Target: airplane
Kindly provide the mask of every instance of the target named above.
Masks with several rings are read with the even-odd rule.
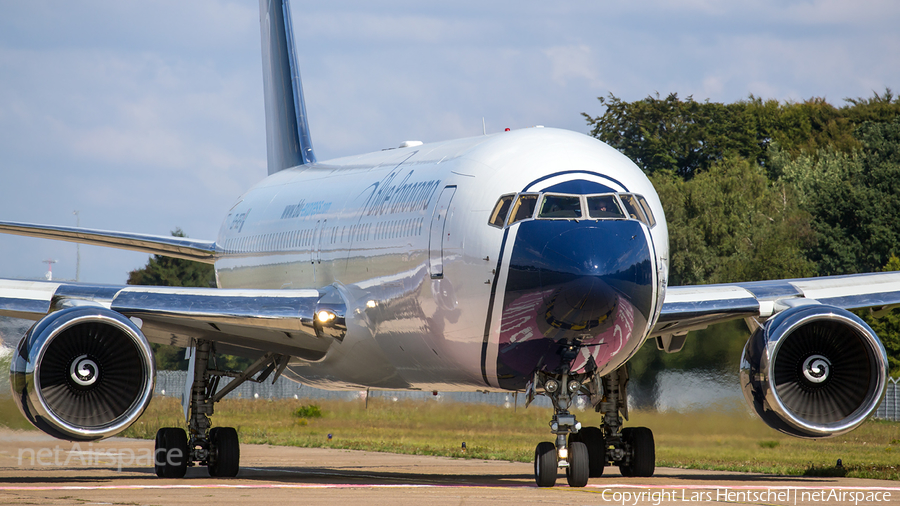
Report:
[[[116,435],[138,419],[151,399],[156,370],[150,342],[184,346],[190,359],[183,406],[189,430],[162,427],[156,435],[155,474],[169,478],[183,477],[188,466],[206,466],[211,477],[235,477],[240,469],[240,444],[235,428],[211,426],[216,403],[241,383],[284,377],[320,388],[443,391],[504,391],[547,396],[553,405],[549,440],[536,445],[534,463],[535,484],[552,487],[563,469],[569,486],[582,487],[613,464],[627,477],[648,477],[655,472],[655,442],[648,427],[627,427],[628,361],[649,338],[664,352],[679,352],[689,331],[727,320],[743,319],[754,329],[741,358],[740,382],[747,402],[773,429],[805,439],[847,434],[873,414],[884,394],[888,359],[878,335],[850,310],[868,308],[878,312],[900,306],[900,272],[697,286],[668,286],[669,245],[666,218],[654,187],[632,160],[597,139],[570,131],[537,127],[434,143],[411,141],[377,152],[318,162],[314,153],[296,58],[288,0],[259,0],[266,116],[268,176],[239,197],[223,220],[215,241],[1,221],[0,232],[147,252],[214,264],[217,288],[124,286],[0,279],[0,314],[35,321],[13,352],[10,385],[22,414],[36,427],[57,438],[86,442]],[[603,421],[596,427],[582,426],[570,409],[577,396],[586,396]],[[215,353],[239,354],[255,360],[244,372],[219,370]]]

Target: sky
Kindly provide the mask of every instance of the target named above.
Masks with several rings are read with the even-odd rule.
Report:
[[[319,160],[395,147],[405,140],[437,141],[482,134],[482,119],[488,133],[539,125],[589,132],[582,112],[595,116],[604,112],[597,98],[613,94],[630,102],[658,93],[728,103],[754,96],[788,102],[822,96],[834,105],[900,85],[900,3],[894,0],[855,2],[840,0],[751,0],[727,2],[709,0],[567,1],[335,2],[294,1],[290,6],[314,149]],[[215,239],[223,217],[244,191],[267,175],[258,8],[256,1],[0,1],[0,220],[83,227],[165,235],[178,226],[193,238]],[[52,259],[54,279],[76,278],[76,246],[72,243],[0,235],[0,278],[41,278]],[[146,265],[147,254],[81,245],[80,280],[97,283],[124,283],[129,271]]]

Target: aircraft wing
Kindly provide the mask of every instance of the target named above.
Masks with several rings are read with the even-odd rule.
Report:
[[[310,361],[321,360],[334,340],[343,338],[345,308],[341,297],[332,286],[322,290],[264,290],[96,285],[42,281],[0,280],[0,315],[33,320],[39,320],[52,311],[78,306],[93,306],[112,310],[134,319],[149,342],[187,347],[191,338],[211,340],[224,345],[229,354],[242,349],[253,355],[261,351],[279,353]],[[316,315],[323,310],[330,312],[330,320],[325,324],[316,321]]]
[[[0,221],[0,232],[11,234],[81,243],[130,250],[179,258],[213,264],[218,250],[214,241],[197,240],[183,237],[163,236],[108,231],[75,227],[53,226],[14,222]]]
[[[675,336],[682,336],[689,331],[705,328],[709,325],[739,318],[751,318],[757,321],[764,320],[785,309],[801,304],[820,303],[850,310],[855,309],[870,308],[877,314],[900,306],[900,272],[887,272],[838,276],[725,284],[668,287],[660,316],[651,333],[651,337],[657,337],[661,349],[672,348],[664,345]]]

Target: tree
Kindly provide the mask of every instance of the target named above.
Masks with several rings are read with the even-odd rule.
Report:
[[[675,285],[748,281],[752,280],[809,276],[815,273],[815,265],[804,257],[804,251],[813,237],[809,222],[811,216],[799,207],[790,187],[769,182],[762,170],[744,158],[730,157],[687,182],[668,171],[661,171],[650,177],[662,200],[670,232],[670,284]]]
[[[595,117],[582,113],[592,127],[591,135],[607,143],[622,152],[640,166],[648,175],[660,170],[667,170],[687,179],[721,161],[728,155],[735,155],[753,160],[760,159],[764,154],[768,137],[760,134],[758,120],[746,113],[747,104],[743,102],[728,104],[713,102],[695,102],[692,97],[682,100],[674,93],[661,100],[658,95],[633,102],[625,102],[611,94],[606,98],[600,97],[599,101],[606,107],[605,114]]]
[[[780,103],[774,100],[763,100],[752,95],[748,99],[728,104],[707,101],[697,102],[691,96],[681,100],[674,93],[661,100],[659,94],[632,102],[625,102],[611,94],[598,99],[605,108],[604,114],[594,117],[582,112],[591,128],[591,135],[611,145],[633,160],[649,175],[659,170],[668,170],[688,180],[730,156],[742,157],[769,171],[769,145],[776,144],[792,158],[805,154],[815,156],[820,149],[829,148],[844,153],[850,153],[863,147],[854,132],[864,122],[889,123],[900,115],[900,97],[894,97],[889,88],[882,96],[877,93],[871,98],[846,99],[843,107],[835,107],[822,98],[811,98],[802,102]],[[770,172],[769,177],[774,180],[781,174]]]
[[[813,226],[817,239],[807,252],[809,259],[818,264],[818,274],[827,275],[875,271],[884,266],[900,242],[900,167],[900,116],[891,123],[864,122],[854,133],[862,147],[847,154],[830,147],[821,149],[815,154],[802,154],[794,158],[777,150],[773,150],[772,161],[782,181],[796,189],[800,203],[814,215]]]
[[[215,287],[215,273],[212,265],[198,262],[157,255],[153,255],[145,267],[130,272],[127,283],[133,285],[175,286],[194,287]],[[187,237],[179,227],[170,233],[175,237]]]

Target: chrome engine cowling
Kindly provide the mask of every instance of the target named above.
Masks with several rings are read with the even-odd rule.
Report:
[[[788,309],[773,317],[754,333],[745,345],[741,362],[741,384],[746,400],[769,426],[793,436],[808,438],[819,438],[840,435],[853,430],[874,413],[884,394],[886,384],[887,360],[885,349],[874,331],[857,316],[843,309],[827,305],[811,304]]]
[[[151,399],[155,378],[155,367],[152,350],[145,337],[133,322],[119,313],[100,307],[74,307],[49,314],[30,328],[15,350],[10,366],[10,382],[13,395],[24,416],[36,427],[57,438],[75,441],[91,441],[115,435],[128,427],[141,415]]]

